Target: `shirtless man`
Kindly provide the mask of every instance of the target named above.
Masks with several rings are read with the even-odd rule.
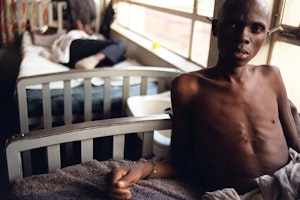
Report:
[[[270,12],[266,0],[226,0],[219,14],[218,19],[213,21],[213,34],[218,37],[219,59],[215,67],[211,67],[179,76],[172,83],[171,93],[173,112],[174,112],[171,151],[171,160],[157,163],[155,178],[170,178],[186,174],[187,177],[194,177],[204,191],[212,191],[225,188],[234,188],[239,194],[243,194],[257,187],[254,179],[263,175],[273,173],[287,164],[289,160],[288,148],[290,147],[299,152],[300,146],[295,125],[292,116],[285,88],[278,68],[266,65],[253,66],[248,63],[257,53],[265,40],[270,19]],[[109,196],[113,199],[131,199],[130,186],[152,173],[153,167],[152,162],[140,162],[136,164],[126,166],[112,171],[110,186],[108,190]]]

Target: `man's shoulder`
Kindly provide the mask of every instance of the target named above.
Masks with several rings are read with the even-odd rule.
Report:
[[[201,69],[197,71],[189,72],[184,73],[177,77],[172,81],[172,86],[173,90],[174,90],[181,93],[189,93],[190,96],[193,92],[198,93],[200,89],[203,84],[201,80],[203,80],[205,77]]]
[[[199,78],[199,73],[198,71],[194,71],[192,72],[187,72],[183,73],[178,76],[172,81],[173,83],[173,85],[188,85],[192,83],[193,82],[197,82],[197,81]]]
[[[278,67],[274,66],[275,65],[262,64],[260,65],[252,65],[252,68],[258,70],[270,70],[268,71],[278,70]]]
[[[278,75],[280,72],[279,68],[275,66],[271,65],[255,65],[257,66],[253,66],[253,69],[254,71],[259,73],[263,75],[263,76],[274,75]]]
[[[178,79],[196,79],[200,78],[204,76],[205,72],[207,69],[205,68],[203,69],[202,69],[195,71],[188,72],[182,73],[179,77],[178,75]]]

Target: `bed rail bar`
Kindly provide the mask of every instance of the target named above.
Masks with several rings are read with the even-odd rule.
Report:
[[[91,121],[93,115],[91,103],[92,102],[91,87],[92,89],[91,79],[95,77],[104,79],[104,90],[103,109],[103,113],[99,113],[105,118],[111,118],[111,95],[110,91],[112,78],[117,77],[123,77],[122,84],[122,105],[123,113],[125,113],[126,101],[129,96],[130,80],[131,77],[141,77],[141,88],[140,95],[147,95],[147,81],[154,78],[158,85],[158,93],[165,91],[168,85],[172,79],[182,73],[182,72],[176,69],[159,67],[147,67],[137,66],[135,67],[109,68],[100,68],[92,70],[72,70],[65,72],[54,73],[45,75],[39,75],[21,78],[17,80],[17,90],[19,110],[20,127],[21,133],[25,133],[29,132],[30,120],[28,112],[26,88],[33,85],[40,84],[43,91],[43,128],[52,128],[53,118],[51,111],[51,91],[50,84],[53,82],[63,81],[64,85],[64,113],[63,120],[64,124],[71,124],[73,120],[71,89],[71,80],[83,79],[84,91],[84,121]]]
[[[53,9],[54,5],[52,4],[56,4],[57,16],[57,27],[59,30],[63,28],[63,9],[67,9],[67,1],[61,2],[63,1],[51,2],[51,0],[17,0],[17,13],[16,11],[17,18],[18,30],[18,34],[21,35],[24,30],[23,29],[24,23],[26,23],[26,21],[24,21],[24,17],[26,17],[28,13],[24,13],[24,8],[28,6],[28,10],[27,12],[33,15],[28,16],[30,21],[34,21],[33,19],[34,15],[31,13],[34,13],[34,7],[37,6],[38,25],[41,30],[44,25],[45,25],[43,19],[44,19],[43,14],[43,13],[42,3],[47,3],[48,5],[48,24],[46,25],[53,26],[54,24],[54,20]],[[24,5],[27,4],[26,6]]]
[[[61,168],[60,162],[61,160],[60,149],[60,144],[77,141],[81,141],[81,162],[91,161],[93,158],[93,139],[110,136],[113,136],[112,159],[124,159],[125,135],[133,133],[139,133],[152,134],[156,130],[172,129],[172,122],[168,114],[162,114],[160,115],[156,115],[140,117],[130,117],[118,118],[86,122],[40,130],[24,134],[17,135],[9,139],[6,146],[6,150],[8,173],[9,180],[10,182],[23,177],[23,165],[21,155],[22,152],[43,147],[47,147],[47,152],[48,172],[53,172],[57,169]],[[152,149],[144,147],[153,144],[153,137],[146,136],[143,140],[143,149]]]

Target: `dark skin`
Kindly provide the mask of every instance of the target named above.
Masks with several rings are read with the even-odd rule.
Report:
[[[90,24],[84,24],[79,20],[75,20],[75,25],[76,29],[81,30],[85,32],[90,35],[93,35],[94,33],[94,32]]]
[[[266,65],[253,66],[248,63],[257,53],[266,39],[269,22],[269,10],[265,0],[227,0],[220,12],[218,21],[214,21],[213,26],[214,35],[218,37],[219,59],[216,66],[189,73],[183,74],[172,81],[171,95],[174,117],[171,149],[172,155],[171,160],[158,163],[156,178],[170,178],[178,176],[186,170],[181,168],[186,166],[186,150],[192,153],[192,169],[190,177],[201,180],[200,184],[203,191],[212,191],[230,187],[235,189],[239,194],[243,194],[257,187],[253,179],[261,176],[273,173],[287,164],[289,160],[288,147],[292,148],[299,152],[300,145],[285,88],[278,68]],[[152,170],[152,163],[137,163],[139,164],[126,166],[112,171],[107,194],[113,199],[131,199],[129,187],[139,180],[145,178]]]

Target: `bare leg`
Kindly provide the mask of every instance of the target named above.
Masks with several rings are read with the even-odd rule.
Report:
[[[106,58],[106,55],[100,52],[96,54],[85,58],[80,60],[77,63],[76,61],[75,68],[78,69],[94,69],[100,62]]]

